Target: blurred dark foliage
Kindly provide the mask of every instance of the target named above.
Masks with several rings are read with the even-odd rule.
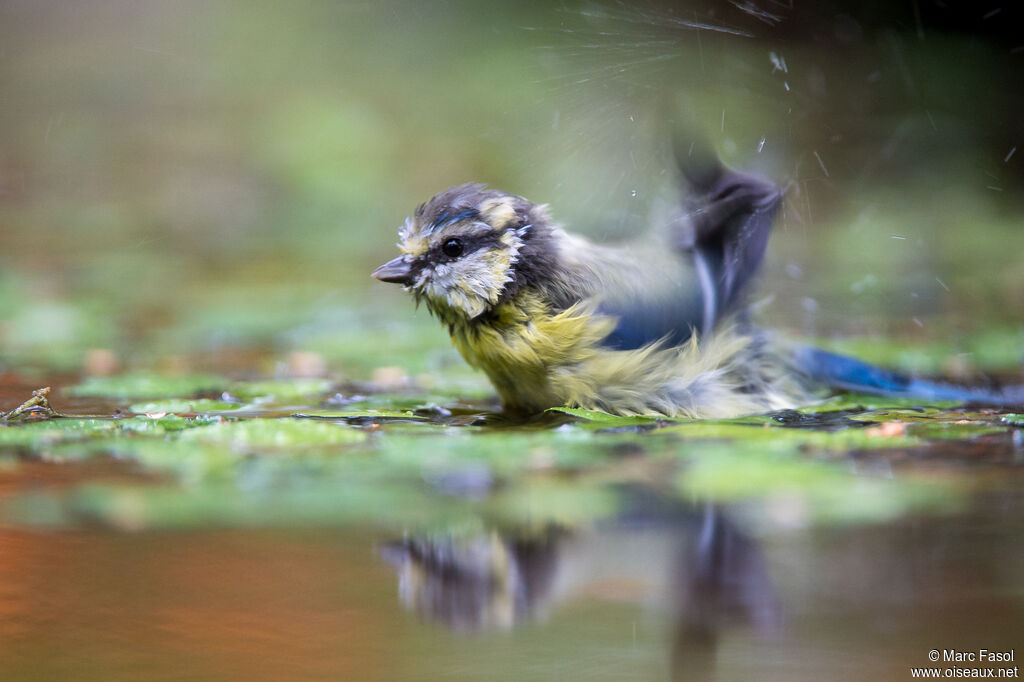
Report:
[[[813,64],[789,63],[804,70],[809,84],[808,97],[799,101],[802,117],[827,121],[827,130],[819,130],[819,145],[827,142],[845,158],[856,159],[876,173],[882,164],[870,157],[877,154],[890,170],[914,171],[956,157],[990,158],[991,166],[968,169],[992,174],[1015,146],[1024,146],[1024,4],[977,2],[951,0],[906,0],[902,2],[837,0],[802,2],[795,0],[713,0],[709,2],[669,1],[649,4],[677,17],[735,28],[769,48],[803,50],[814,55]],[[1016,162],[998,168],[1000,189],[1024,188],[1024,163]],[[897,117],[917,115],[924,120],[887,125]],[[1020,202],[1020,194],[1009,192],[997,201]]]

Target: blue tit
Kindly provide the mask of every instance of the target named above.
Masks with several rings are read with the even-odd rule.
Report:
[[[665,228],[636,241],[613,246],[593,243],[556,225],[546,206],[474,183],[449,188],[418,207],[399,230],[400,255],[371,273],[378,280],[400,284],[442,322],[465,361],[487,374],[508,413],[531,414],[559,405],[624,415],[651,414],[700,418],[722,418],[794,407],[812,401],[827,386],[886,394],[985,401],[988,394],[911,379],[849,358],[787,344],[749,323],[743,301],[747,286],[761,264],[782,192],[766,178],[726,168],[711,152],[677,154],[689,191],[677,218]]]

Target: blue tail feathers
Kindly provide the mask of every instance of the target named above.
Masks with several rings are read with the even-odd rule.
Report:
[[[926,400],[961,401],[1004,407],[1024,404],[1024,386],[1013,386],[998,390],[988,390],[917,379],[852,358],[809,347],[800,347],[794,354],[796,366],[811,379],[838,389],[896,397],[911,397]]]

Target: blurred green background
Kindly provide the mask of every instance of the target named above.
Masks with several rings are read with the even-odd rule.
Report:
[[[364,380],[379,366],[396,365],[413,374],[460,366],[441,329],[397,290],[367,277],[372,267],[394,255],[395,229],[417,204],[450,185],[475,180],[549,204],[559,221],[599,239],[632,237],[659,218],[678,193],[664,144],[672,117],[696,120],[730,164],[757,170],[790,187],[763,279],[764,321],[797,334],[836,340],[868,357],[934,373],[1019,369],[1024,351],[1024,264],[1021,58],[1008,14],[929,3],[818,3],[812,8],[774,3],[410,2],[2,1],[0,9],[0,371],[104,373],[113,369],[204,370],[248,374],[323,372]],[[286,363],[298,351],[315,360],[297,370]],[[897,340],[898,349],[881,351],[880,337]]]

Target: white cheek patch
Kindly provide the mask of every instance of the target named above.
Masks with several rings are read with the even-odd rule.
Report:
[[[505,248],[501,251],[494,252],[506,257],[505,268],[506,276],[503,284],[513,281],[512,273],[513,267],[519,260],[519,253],[524,243],[522,237],[533,226],[527,226],[518,230],[511,230],[506,232],[501,235],[500,240]]]
[[[449,308],[460,310],[471,319],[480,315],[500,300],[507,284],[513,281],[513,267],[518,260],[518,254],[523,242],[518,231],[508,231],[499,236],[500,245],[472,252],[452,261],[423,268],[411,288],[421,292],[428,298]],[[459,234],[467,234],[464,228]]]

